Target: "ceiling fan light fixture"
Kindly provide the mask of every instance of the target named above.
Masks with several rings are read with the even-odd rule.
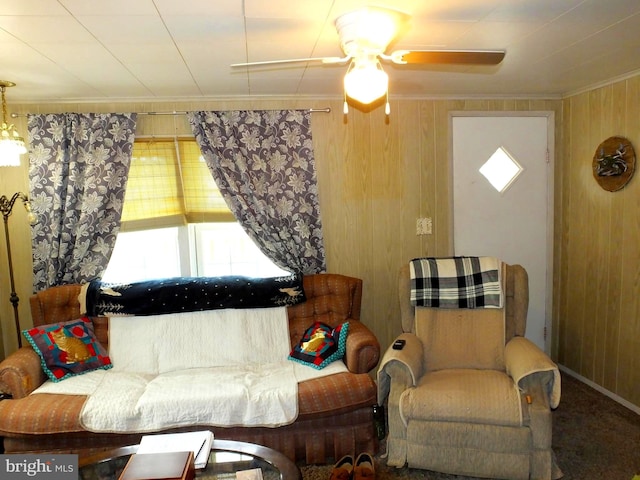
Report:
[[[5,95],[5,91],[7,87],[15,86],[15,83],[8,81],[0,80],[0,88],[2,103],[2,123],[0,127],[0,166],[20,166],[20,155],[27,151],[24,139],[18,134],[13,125],[7,123],[7,112]]]
[[[363,104],[369,104],[387,94],[388,88],[388,76],[377,60],[371,61],[369,60],[361,61],[353,60],[344,78],[344,88],[347,96]]]
[[[379,61],[389,61],[398,65],[410,64],[417,65],[431,64],[490,65],[498,65],[505,56],[505,50],[398,50],[386,53],[392,42],[408,29],[411,18],[410,14],[392,8],[368,6],[360,9],[342,14],[336,18],[335,25],[344,57],[327,57],[264,61],[235,64],[231,67],[243,67],[285,63],[318,61],[324,64],[350,64],[344,77],[344,95],[343,114],[348,114],[348,98],[363,105],[368,105],[386,96],[385,113],[389,116],[390,108],[388,90],[389,80]]]
[[[379,54],[383,53],[389,44],[407,24],[410,18],[409,14],[394,9],[370,6],[346,13],[337,18],[335,23],[340,39],[342,49],[347,55],[356,56],[363,53]]]

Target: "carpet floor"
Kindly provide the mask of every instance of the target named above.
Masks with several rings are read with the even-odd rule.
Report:
[[[562,396],[560,405],[553,413],[553,447],[559,466],[564,474],[563,480],[632,480],[635,475],[640,474],[640,416],[580,381],[563,373],[562,378]],[[388,467],[379,454],[375,459],[377,480],[475,480],[475,477],[452,475],[417,469]],[[332,465],[300,465],[304,480],[329,480]]]

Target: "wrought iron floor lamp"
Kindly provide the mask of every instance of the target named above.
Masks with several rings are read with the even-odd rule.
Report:
[[[27,195],[21,192],[16,192],[10,199],[3,195],[0,198],[0,212],[3,216],[8,260],[10,284],[11,289],[10,300],[13,306],[16,331],[17,335],[18,347],[22,347],[22,340],[18,309],[19,299],[15,287],[13,267],[11,250],[8,223],[8,219],[12,212],[14,204],[19,199],[21,199],[28,214],[28,220],[30,224],[34,224],[36,219],[35,214],[31,211],[31,207]]]

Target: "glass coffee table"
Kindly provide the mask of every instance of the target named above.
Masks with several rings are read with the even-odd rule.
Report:
[[[196,479],[207,480],[235,480],[237,471],[249,470],[261,468],[263,480],[303,480],[299,469],[294,463],[281,453],[269,448],[251,443],[213,439],[208,465],[205,469],[196,470]],[[134,445],[108,451],[79,460],[79,480],[117,480],[131,455],[137,451],[138,445]]]

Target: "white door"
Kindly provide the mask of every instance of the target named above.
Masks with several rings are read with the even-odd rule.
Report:
[[[452,114],[453,227],[454,255],[495,256],[510,264],[520,264],[527,270],[529,277],[529,307],[526,337],[548,352],[549,339],[546,334],[550,330],[552,269],[552,192],[553,114],[545,112],[523,116],[521,112],[511,115],[500,112],[494,116],[484,111],[481,116],[464,112]],[[481,173],[481,169],[497,150],[503,152],[502,161],[515,160],[521,170],[514,180],[501,192]],[[500,165],[497,171],[502,173],[517,166]]]

